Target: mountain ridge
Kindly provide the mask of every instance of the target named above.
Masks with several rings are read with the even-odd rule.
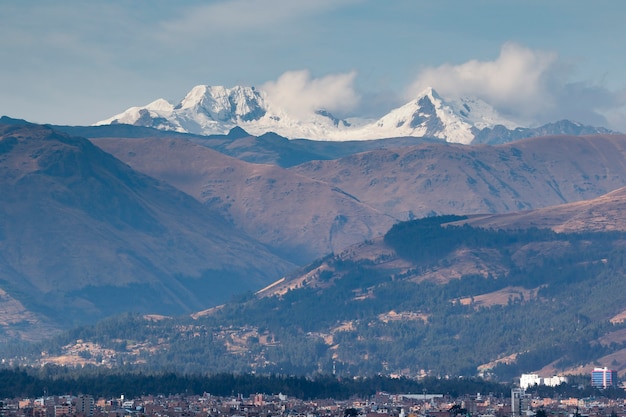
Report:
[[[492,106],[480,99],[468,97],[444,99],[432,88],[425,89],[415,99],[375,120],[338,118],[324,108],[315,109],[307,113],[293,113],[272,101],[266,93],[253,87],[236,86],[231,88],[220,86],[197,85],[178,104],[174,105],[161,98],[143,107],[132,107],[123,112],[95,124],[128,124],[204,135],[223,134],[238,126],[258,136],[268,132],[274,132],[291,139],[302,138],[306,139],[339,141],[352,140],[369,140],[404,136],[436,138],[446,142],[467,144],[474,143],[501,143],[520,138],[550,134],[571,133],[577,130],[586,133],[611,133],[608,129],[586,126],[566,120],[535,127],[524,126],[523,122],[503,117]]]
[[[92,138],[93,142],[136,169],[179,188],[220,213],[237,227],[299,264],[341,249],[345,246],[382,235],[396,221],[434,215],[453,214],[470,215],[505,212],[536,208],[593,198],[626,185],[626,165],[622,159],[626,152],[626,136],[554,137],[531,139],[500,146],[470,146],[432,142],[396,148],[368,150],[335,159],[306,161],[287,170],[266,164],[244,163],[203,148],[212,139],[184,138],[175,135],[141,138]],[[226,146],[243,151],[251,161],[269,149],[257,150],[255,143],[267,141],[240,133],[241,139],[219,138],[219,150]],[[298,141],[283,140],[282,147],[300,149]]]
[[[626,155],[626,135],[597,135],[593,136],[551,136],[527,139],[497,146],[426,143],[409,147],[373,150],[334,160],[312,161],[290,168],[294,172],[337,186],[377,209],[403,220],[441,214],[471,214],[508,212],[542,207],[593,198],[626,185],[622,175],[626,173],[626,164],[620,155]]]
[[[52,354],[75,345],[75,339],[89,340],[112,349],[127,340],[116,354],[121,362],[147,361],[189,371],[271,372],[329,373],[335,363],[342,374],[473,375],[478,371],[504,378],[517,371],[533,371],[549,365],[560,371],[597,362],[610,365],[614,359],[622,371],[623,328],[626,254],[623,214],[626,197],[626,135],[550,136],[494,146],[423,142],[416,145],[349,153],[341,158],[301,163],[287,170],[266,164],[245,163],[202,147],[203,140],[252,154],[278,148],[257,148],[259,142],[270,138],[286,148],[299,143],[274,137],[256,138],[237,128],[230,137],[205,138],[120,127],[93,130],[125,132],[134,137],[85,139],[58,133],[52,128],[15,122],[4,125],[0,142],[0,285],[0,308],[11,312],[0,325],[3,338],[40,336],[46,326],[60,326],[59,316],[87,321],[119,311],[133,310],[130,321],[115,317],[91,329],[76,329],[73,340],[51,349],[33,348],[39,361],[43,350]],[[330,236],[332,245],[309,251],[307,264],[298,269],[275,255],[281,243],[303,254],[307,239],[326,245]],[[352,244],[344,238],[352,224],[367,240]],[[231,303],[220,304],[231,294],[249,290]],[[507,231],[472,226],[472,220],[503,229]],[[161,314],[185,314],[174,318],[151,315],[158,307]],[[508,366],[497,361],[504,356],[518,358]],[[521,209],[535,210],[497,216],[493,214]],[[384,222],[425,217],[392,225]],[[275,238],[284,229],[286,240]]]

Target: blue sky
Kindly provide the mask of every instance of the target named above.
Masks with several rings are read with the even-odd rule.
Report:
[[[206,1],[181,0],[35,1],[3,1],[0,5],[0,114],[41,123],[68,124],[90,124],[137,105],[144,105],[160,97],[177,103],[194,85],[252,85],[280,92],[286,103],[319,103],[343,115],[379,116],[411,99],[427,86],[433,86],[442,96],[475,95],[495,105],[500,110],[536,123],[568,118],[586,123],[603,125],[626,132],[626,37],[623,29],[626,18],[626,1],[541,0],[494,0],[490,1],[434,0],[224,0]]]

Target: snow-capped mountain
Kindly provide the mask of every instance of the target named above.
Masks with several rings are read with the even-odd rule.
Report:
[[[336,132],[351,126],[349,122],[337,118],[324,109],[319,109],[304,116],[295,117],[279,107],[269,103],[265,93],[252,87],[236,86],[230,89],[220,86],[210,86],[200,85],[193,88],[180,103],[174,105],[163,99],[159,99],[143,107],[132,107],[124,112],[95,124],[98,125],[121,123],[205,135],[226,133],[236,126],[240,126],[248,132],[259,135],[271,131],[290,138],[328,139]]]
[[[253,87],[236,86],[232,88],[200,85],[193,88],[180,103],[174,105],[163,99],[159,99],[143,107],[133,107],[108,119],[95,123],[99,125],[121,123],[204,135],[225,134],[237,126],[256,136],[272,131],[287,138],[303,138],[317,140],[363,140],[407,136],[436,138],[449,142],[468,144],[473,142],[490,143],[506,142],[522,133],[533,136],[534,129],[524,127],[524,123],[504,118],[489,104],[476,98],[443,99],[433,88],[427,88],[417,98],[376,120],[352,119],[348,120],[340,119],[325,109],[318,109],[296,115],[270,101],[266,93]],[[538,131],[544,134],[560,134],[558,123],[540,127]],[[567,122],[570,129],[578,124]],[[596,128],[584,127],[586,133]],[[606,133],[607,129],[601,129],[602,133]]]
[[[109,119],[96,123],[100,124],[111,124],[120,123],[152,127],[160,129],[202,134],[223,133],[238,124],[262,118],[266,113],[266,106],[262,95],[252,87],[243,87],[237,86],[231,89],[219,86],[210,86],[201,85],[194,87],[176,106],[163,99],[159,99],[143,107],[133,107]]]
[[[440,97],[434,89],[429,88],[424,91],[414,100],[392,111],[371,125],[362,128],[361,137],[368,138],[375,138],[399,136],[409,136],[439,138],[449,142],[468,144],[474,140],[475,132],[484,128],[501,125],[511,129],[521,125],[513,121],[505,119],[498,114],[495,109],[480,99],[464,98],[447,101]]]

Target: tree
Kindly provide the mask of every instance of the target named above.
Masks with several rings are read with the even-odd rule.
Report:
[[[359,411],[355,408],[351,408],[353,407],[349,408],[346,408],[344,411],[344,417],[356,417],[359,415]]]

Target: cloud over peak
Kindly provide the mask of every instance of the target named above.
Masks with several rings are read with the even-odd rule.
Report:
[[[333,112],[344,113],[354,108],[359,103],[359,97],[353,86],[356,75],[356,72],[333,74],[318,78],[312,78],[310,73],[305,70],[284,72],[276,81],[269,81],[262,86],[271,102],[297,116],[304,116],[316,110],[323,109]]]
[[[565,118],[573,119],[586,123],[607,124],[603,110],[624,104],[623,98],[601,86],[588,83],[569,83],[569,67],[560,62],[556,53],[530,49],[514,43],[507,43],[502,46],[499,56],[491,61],[472,60],[458,65],[445,64],[437,67],[429,67],[420,72],[408,91],[412,98],[426,87],[434,87],[443,97],[453,97],[468,96],[481,98],[506,115],[510,115],[528,123],[538,124]]]
[[[428,67],[419,72],[402,100],[397,101],[396,106],[413,99],[427,87],[432,87],[445,98],[476,97],[489,103],[504,116],[518,121],[525,126],[535,126],[564,119],[568,119],[590,125],[603,126],[622,131],[626,130],[624,119],[626,112],[626,90],[614,91],[596,82],[571,82],[574,66],[562,61],[555,52],[531,49],[515,43],[506,43],[501,47],[499,55],[491,61],[471,60],[458,65],[446,64],[436,67]],[[356,71],[332,74],[315,78],[306,70],[285,72],[274,81],[267,82],[261,86],[272,103],[294,115],[303,117],[318,109],[325,109],[342,118],[361,110],[372,100],[365,100],[355,88]],[[394,99],[384,96],[388,99],[380,101],[378,113],[383,115],[390,110],[389,105]]]
[[[410,89],[412,93],[419,91],[428,86],[433,87],[445,97],[472,96],[478,97],[507,112],[516,113],[521,109],[525,113],[540,102],[543,107],[549,99],[546,95],[546,85],[557,58],[556,54],[540,51],[534,51],[513,43],[508,43],[502,46],[499,57],[492,61],[484,61],[472,60],[459,65],[444,64],[438,67],[426,68],[420,73]]]

